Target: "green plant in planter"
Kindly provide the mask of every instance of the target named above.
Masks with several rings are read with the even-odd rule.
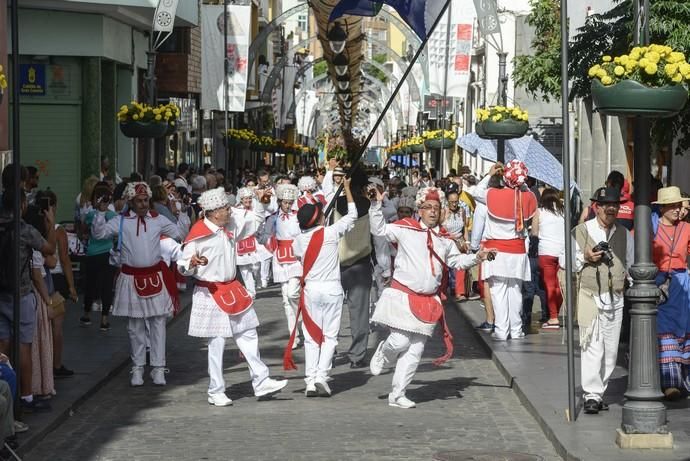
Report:
[[[635,47],[627,54],[615,57],[603,56],[600,63],[596,64],[589,69],[588,74],[592,81],[592,97],[599,111],[608,115],[632,116],[667,117],[675,115],[685,106],[688,98],[688,92],[686,84],[690,79],[690,65],[682,52],[675,51],[669,46],[654,44]]]
[[[425,147],[429,149],[445,149],[452,148],[455,142],[456,136],[455,132],[451,130],[433,130],[431,131],[425,131],[422,135]]]

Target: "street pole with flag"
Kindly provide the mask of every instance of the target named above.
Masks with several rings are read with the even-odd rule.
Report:
[[[361,144],[357,155],[353,158],[351,170],[348,177],[360,166],[360,161],[366,151],[368,145],[372,139],[390,107],[406,81],[419,57],[425,48],[431,34],[435,30],[443,15],[448,8],[452,0],[439,1],[435,0],[386,0],[382,2],[388,4],[394,8],[405,22],[412,27],[422,41],[419,47],[410,61],[409,65],[401,77],[366,138]],[[327,221],[343,189],[343,184],[341,183],[335,193],[334,197],[330,202],[324,212]],[[435,17],[428,30],[425,26],[425,10],[429,15],[429,10],[433,10]],[[356,4],[358,0],[341,0],[339,4],[347,3]]]

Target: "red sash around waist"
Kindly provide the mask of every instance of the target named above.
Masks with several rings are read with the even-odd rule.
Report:
[[[179,310],[179,300],[175,276],[168,266],[161,260],[157,265],[146,267],[135,267],[123,264],[121,268],[121,273],[133,276],[135,289],[140,297],[145,298],[152,297],[159,294],[162,290],[164,285],[169,294],[173,304],[173,309],[176,314]]]
[[[251,296],[240,282],[237,279],[225,282],[211,282],[200,280],[196,280],[196,285],[202,287],[207,288],[212,296],[217,306],[224,312],[231,315],[237,315],[242,313],[249,309],[253,304],[253,300]]]
[[[292,245],[293,240],[277,240],[277,245],[275,253],[278,263],[285,264],[297,262],[297,259],[294,253]]]
[[[484,247],[488,249],[495,249],[501,252],[515,254],[527,254],[525,239],[519,238],[514,239],[504,240],[495,240],[489,239],[484,242]]]
[[[244,239],[237,242],[237,251],[238,255],[243,255],[255,252],[257,250],[256,243],[256,238],[253,236]]]
[[[393,278],[390,287],[406,293],[408,298],[410,309],[417,319],[425,323],[435,324],[440,319],[443,314],[443,307],[436,293],[430,294],[421,294],[413,291]]]

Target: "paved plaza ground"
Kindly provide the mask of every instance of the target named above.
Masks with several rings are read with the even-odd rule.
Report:
[[[271,401],[258,401],[252,394],[248,371],[232,340],[226,347],[226,372],[227,394],[235,401],[232,407],[216,408],[206,403],[206,349],[203,341],[186,336],[189,308],[168,329],[168,386],[154,387],[147,376],[145,387],[130,388],[128,367],[124,367],[125,326],[121,321],[114,322],[115,330],[102,337],[96,329],[68,331],[66,336],[83,340],[83,345],[71,344],[67,351],[73,355],[66,362],[80,372],[80,357],[84,358],[84,368],[74,381],[59,380],[57,403],[62,395],[81,392],[87,395],[89,385],[95,388],[88,397],[73,397],[68,409],[56,406],[52,418],[27,419],[34,434],[23,447],[26,461],[56,460],[428,460],[440,452],[460,450],[502,450],[532,454],[550,461],[560,458],[538,424],[525,409],[467,323],[453,304],[447,314],[455,339],[455,357],[440,369],[430,363],[443,349],[438,336],[429,342],[421,365],[407,395],[419,404],[416,409],[404,410],[389,407],[386,400],[392,374],[373,377],[367,369],[351,369],[344,354],[349,344],[348,315],[344,314],[331,398],[305,398],[301,370],[286,373],[282,369],[282,352],[288,333],[277,287],[260,292],[255,306],[262,324],[259,331],[262,356],[275,376],[290,379],[284,391]],[[303,371],[303,349],[296,352],[297,363]],[[79,316],[75,306],[69,318]]]

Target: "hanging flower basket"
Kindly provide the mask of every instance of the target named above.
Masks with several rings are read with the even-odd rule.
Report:
[[[688,90],[683,84],[675,84],[658,87],[650,87],[633,80],[623,80],[613,85],[605,86],[598,80],[593,80],[591,86],[593,102],[600,113],[613,116],[634,116],[664,118],[673,116],[682,110],[688,99]]]
[[[168,129],[168,124],[165,122],[149,122],[129,121],[120,122],[120,129],[124,136],[131,138],[159,138],[165,136]]]
[[[420,144],[414,144],[409,146],[410,153],[414,154],[423,153],[425,152],[424,144],[422,143]]]
[[[453,147],[455,140],[448,138],[435,138],[433,139],[429,139],[425,140],[424,145],[427,149],[449,149]]]
[[[239,149],[245,149],[250,147],[251,143],[251,141],[244,139],[231,138],[225,137],[224,139],[227,144],[228,147]]]
[[[521,137],[525,135],[529,127],[529,123],[525,121],[519,121],[512,119],[507,119],[496,122],[492,120],[486,120],[482,122],[477,122],[475,129],[476,134],[484,139],[511,139]]]

